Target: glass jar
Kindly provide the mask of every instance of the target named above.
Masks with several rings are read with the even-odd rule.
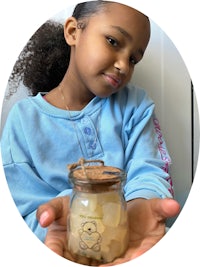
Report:
[[[117,168],[108,166],[104,166],[104,162],[99,160],[90,161],[86,161],[82,159],[76,164],[69,165],[69,177],[73,185],[73,192],[70,204],[70,211],[68,225],[68,248],[72,254],[94,259],[102,263],[108,263],[123,255],[127,248],[128,244],[128,221],[127,216],[126,203],[124,199],[122,185],[126,178],[125,172]]]

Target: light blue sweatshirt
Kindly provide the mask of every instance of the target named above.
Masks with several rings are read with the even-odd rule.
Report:
[[[36,211],[39,205],[58,196],[69,195],[72,190],[68,178],[67,164],[77,162],[80,158],[91,159],[100,159],[104,161],[105,165],[117,167],[125,170],[127,174],[127,181],[124,188],[125,200],[130,200],[136,198],[159,198],[172,197],[173,188],[168,170],[171,161],[166,148],[158,122],[154,115],[154,104],[144,90],[129,86],[108,98],[103,99],[96,97],[81,111],[68,111],[57,108],[48,103],[41,94],[21,100],[11,110],[4,128],[1,143],[2,157],[6,178],[15,203],[26,222],[35,234],[43,241],[46,234],[46,229],[41,228],[36,218]]]

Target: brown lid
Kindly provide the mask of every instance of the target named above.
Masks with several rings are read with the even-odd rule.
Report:
[[[68,169],[70,170],[69,178],[76,179],[80,181],[78,182],[85,183],[113,183],[117,182],[122,181],[126,178],[125,172],[122,170],[118,168],[110,166],[104,166],[104,162],[100,160],[88,160],[80,159],[78,163],[76,163],[68,165]],[[96,164],[101,164],[99,165],[94,165]],[[93,165],[88,165],[88,164],[92,164]]]

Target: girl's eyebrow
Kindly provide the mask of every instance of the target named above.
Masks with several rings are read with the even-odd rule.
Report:
[[[125,30],[119,26],[113,25],[110,26],[115,29],[125,36],[125,37],[131,41],[133,39],[131,35]]]
[[[120,26],[112,25],[110,26],[115,29],[125,36],[129,41],[133,41],[133,39],[131,35],[125,30],[121,27]],[[138,50],[138,51],[141,56],[143,56],[144,55],[144,51],[141,49]]]

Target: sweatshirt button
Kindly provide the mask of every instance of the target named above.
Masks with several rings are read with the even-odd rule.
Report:
[[[91,128],[87,127],[84,128],[84,133],[88,135],[91,135],[92,131]]]
[[[96,146],[96,141],[95,144],[92,140],[89,145],[90,148],[94,150],[95,150],[97,145]]]

